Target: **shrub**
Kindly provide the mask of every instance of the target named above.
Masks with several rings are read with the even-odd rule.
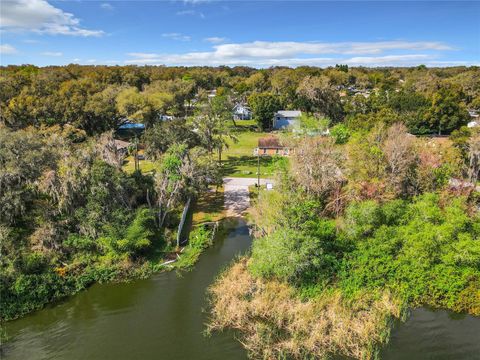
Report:
[[[330,135],[335,139],[335,143],[338,144],[343,144],[347,143],[351,135],[349,129],[343,124],[338,124],[336,125],[330,129]]]

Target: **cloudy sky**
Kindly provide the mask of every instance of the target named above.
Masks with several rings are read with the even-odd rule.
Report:
[[[63,1],[29,0],[2,0],[0,4],[0,57],[2,65],[12,64],[59,65],[73,63],[83,64],[222,65],[245,65],[259,67],[282,65],[293,66],[306,65],[327,66],[339,63],[366,66],[409,66],[421,64],[432,66],[467,65],[480,65],[480,2],[372,1],[368,2],[284,1],[219,1],[197,0],[174,1]]]

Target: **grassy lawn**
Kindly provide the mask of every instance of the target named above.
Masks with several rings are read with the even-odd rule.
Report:
[[[258,158],[252,154],[254,150],[258,145],[258,139],[269,135],[269,133],[265,132],[243,131],[241,130],[236,133],[239,142],[230,141],[228,150],[227,148],[222,155],[223,176],[242,177],[257,177],[257,166]],[[272,157],[260,157],[260,177],[267,177],[273,175],[273,167],[272,165],[274,161]]]
[[[229,141],[229,148],[224,151],[222,155],[223,176],[242,177],[257,177],[258,159],[253,154],[254,149],[258,146],[258,139],[264,137],[271,135],[270,133],[257,131],[257,126],[255,120],[239,120],[236,127],[231,127],[238,140],[237,142]],[[272,157],[260,157],[260,176],[264,178],[273,175],[273,164],[276,160]],[[146,160],[139,160],[140,169],[143,174],[148,173],[154,170],[156,165],[152,161]],[[127,156],[124,161],[123,170],[128,173],[134,173],[134,160],[132,156]],[[139,150],[139,154],[143,155],[143,150]]]
[[[205,222],[218,221],[224,218],[226,214],[224,207],[224,190],[222,186],[216,190],[215,187],[211,187],[209,191],[202,194],[196,201],[193,208],[193,216],[192,221],[193,225],[201,224]]]
[[[149,173],[155,169],[155,165],[152,161],[148,160],[141,160],[139,161],[140,171],[144,174]],[[135,169],[134,160],[133,156],[129,156],[124,159],[124,162],[122,167],[125,172],[129,173],[133,173]],[[139,150],[139,155],[143,155],[143,150]]]

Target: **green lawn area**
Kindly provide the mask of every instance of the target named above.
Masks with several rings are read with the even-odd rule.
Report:
[[[140,171],[144,174],[148,173],[155,169],[155,165],[152,161],[146,160],[141,160],[139,161]],[[125,158],[124,163],[122,167],[125,172],[129,173],[133,173],[134,171],[134,161],[133,156],[129,156]]]
[[[144,174],[149,173],[155,169],[155,163],[149,160],[141,160],[139,161],[140,171]],[[133,156],[129,156],[124,159],[123,167],[122,165],[123,170],[127,173],[133,173],[135,168]],[[144,155],[143,150],[139,150],[139,155]]]
[[[193,207],[193,216],[192,221],[193,225],[201,224],[202,223],[222,220],[226,215],[224,207],[224,190],[222,186],[217,189],[215,187],[211,187],[209,191],[203,193],[197,198]]]
[[[239,120],[236,127],[232,126],[232,130],[235,134],[238,140],[237,142],[229,141],[229,148],[224,150],[222,156],[223,176],[242,177],[257,177],[258,158],[252,154],[254,150],[258,145],[258,139],[264,137],[271,135],[270,133],[257,131],[256,121],[252,120]],[[273,173],[275,158],[271,157],[260,157],[260,177],[270,177]],[[155,165],[152,161],[146,160],[140,160],[140,169],[143,174],[148,173],[155,169]],[[123,170],[128,173],[134,173],[134,161],[132,156],[127,156],[124,161]],[[139,154],[143,154],[143,150],[139,150]]]
[[[258,146],[258,138],[266,137],[271,134],[267,132],[259,132],[243,129],[252,128],[254,123],[250,124],[243,124],[248,121],[242,121],[242,125],[237,128],[236,137],[237,135],[238,142],[229,141],[229,148],[225,150],[222,156],[223,176],[242,177],[257,177],[258,159],[253,154],[254,149]],[[267,177],[273,175],[275,158],[273,157],[260,157],[260,177]]]

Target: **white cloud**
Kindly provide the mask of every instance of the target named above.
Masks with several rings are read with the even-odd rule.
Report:
[[[43,34],[54,34],[78,36],[100,36],[105,33],[100,30],[91,30],[80,27],[80,20],[73,15],[53,6],[44,0],[6,0],[2,2],[2,10],[0,13],[0,26],[2,30],[13,31],[30,31]]]
[[[176,12],[176,15],[181,16],[198,16],[203,19],[205,18],[205,16],[203,12],[198,11],[191,9],[187,9],[189,10],[183,10]]]
[[[105,10],[111,11],[115,9],[114,8],[110,3],[104,3],[100,4],[100,7]]]
[[[52,52],[46,51],[48,52],[42,52],[41,55],[46,56],[58,57],[63,56],[63,53],[61,52]]]
[[[264,57],[287,58],[299,53],[308,55],[329,54],[380,54],[387,50],[408,50],[412,51],[425,50],[452,50],[451,46],[438,42],[418,42],[396,41],[372,42],[347,42],[331,43],[309,42],[274,42],[256,41],[251,43],[225,44],[215,46],[215,52],[218,56],[227,57],[254,57],[262,58]]]
[[[18,53],[17,49],[12,46],[8,44],[0,44],[0,54],[3,55],[9,55]]]
[[[176,15],[182,16],[183,15],[195,15],[196,13],[196,11],[192,9],[188,9],[190,10],[183,10],[176,12]]]
[[[129,53],[126,55],[137,58],[150,59],[156,59],[160,56],[158,54],[152,53],[147,53],[131,52],[133,53]]]
[[[401,63],[416,62],[430,59],[434,58],[430,55],[420,54],[408,54],[406,55],[390,55],[378,57],[354,57],[347,60],[346,59],[346,63],[349,63],[359,65],[365,65],[376,64],[374,65],[382,64]]]
[[[345,63],[353,65],[376,66],[407,66],[436,60],[439,51],[452,50],[449,45],[439,42],[419,42],[397,41],[367,42],[347,42],[331,43],[309,42],[272,42],[257,41],[248,43],[231,43],[214,45],[211,51],[180,53],[182,54],[131,53],[127,54],[132,58],[125,63],[141,64],[190,65],[228,65],[232,66],[241,65],[264,67],[281,65],[290,66],[310,65],[315,66],[327,66],[339,63]],[[212,39],[220,41],[220,38],[209,38],[212,43]]]
[[[191,37],[180,33],[164,33],[163,32],[162,37],[169,38],[173,40],[182,41],[190,41],[191,39]]]
[[[212,44],[217,44],[225,42],[227,39],[224,37],[210,37],[202,39],[207,42],[214,43]]]
[[[26,39],[22,41],[25,43],[32,44],[37,44],[41,42],[38,40],[30,39]]]
[[[211,0],[184,0],[183,2],[186,4],[192,4],[194,5],[202,3],[207,3],[213,1]]]

